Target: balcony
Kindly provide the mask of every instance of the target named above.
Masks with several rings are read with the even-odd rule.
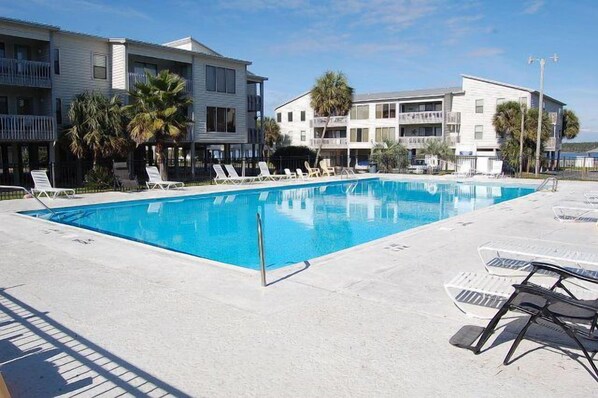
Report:
[[[445,115],[445,121],[447,125],[460,125],[461,123],[460,119],[461,115],[460,112],[446,112]]]
[[[262,104],[262,100],[261,96],[257,95],[248,95],[247,98],[247,111],[250,112],[256,112],[261,111]]]
[[[348,118],[347,116],[331,116],[329,122],[328,127],[347,127]],[[315,128],[323,128],[326,123],[326,117],[315,117],[310,123],[310,127]]]
[[[444,137],[440,136],[411,136],[407,137],[403,136],[404,137],[399,137],[398,142],[403,145],[410,149],[414,149],[423,148],[428,142],[433,141],[442,141]]]
[[[399,113],[399,124],[435,124],[443,122],[443,111],[428,111],[426,112],[413,112]]]
[[[310,139],[310,146],[315,148],[319,147],[322,141],[322,148],[332,149],[337,148],[346,148],[348,145],[348,138],[326,138],[322,139],[319,138],[315,139]]]
[[[147,76],[146,74],[136,73],[131,72],[128,74],[129,78],[129,90],[131,91],[135,89],[135,85],[138,83],[146,83],[147,81]],[[192,81],[190,81],[184,78],[182,78],[185,83],[185,88],[184,92],[189,94],[192,93]]]
[[[43,88],[51,88],[51,72],[50,63],[46,62],[30,61],[4,58],[0,58],[0,84],[16,86],[21,86]]]
[[[55,121],[54,117],[46,116],[20,115],[0,115],[0,141],[6,142],[21,141],[33,142],[38,141],[43,141],[47,142],[56,140],[55,131]]]

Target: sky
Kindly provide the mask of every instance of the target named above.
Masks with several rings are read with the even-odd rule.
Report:
[[[276,106],[310,89],[318,76],[328,70],[343,71],[357,93],[361,93],[455,86],[461,85],[460,74],[469,74],[539,90],[539,65],[526,63],[529,56],[548,58],[557,52],[559,63],[547,61],[545,73],[545,93],[568,104],[580,117],[581,133],[575,141],[598,141],[598,0],[330,0],[237,0],[217,1],[183,0],[161,1],[40,0],[14,1],[0,0],[0,15],[55,25],[63,29],[109,37],[122,37],[160,43],[191,36],[225,56],[251,61],[250,71],[267,78],[265,93],[266,115],[272,115]]]

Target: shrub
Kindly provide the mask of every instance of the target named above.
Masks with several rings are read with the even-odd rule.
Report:
[[[100,166],[96,166],[87,172],[85,176],[85,187],[92,189],[102,190],[103,189],[111,189],[115,187],[116,182],[115,177],[111,170],[105,167]]]
[[[282,170],[285,168],[290,168],[293,172],[295,168],[303,168],[304,162],[307,161],[310,163],[315,159],[315,152],[306,146],[287,146],[283,147],[279,147],[271,156],[270,160],[274,165],[277,170]]]
[[[376,162],[380,171],[389,173],[396,169],[404,169],[409,165],[408,156],[408,151],[402,144],[387,139],[383,144],[377,144],[373,151],[371,158],[372,161]]]

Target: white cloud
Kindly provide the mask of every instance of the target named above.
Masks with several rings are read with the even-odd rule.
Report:
[[[544,5],[544,0],[529,0],[531,1],[527,1],[525,7],[523,11],[524,14],[534,14],[538,12]]]
[[[101,13],[114,15],[124,17],[148,20],[152,20],[152,18],[147,14],[137,9],[126,6],[114,6],[104,3],[96,2],[88,0],[30,0],[37,5],[53,9],[69,10],[71,12],[80,12]]]
[[[492,57],[500,55],[504,53],[504,49],[493,47],[482,47],[473,50],[468,53],[468,56],[473,57]]]

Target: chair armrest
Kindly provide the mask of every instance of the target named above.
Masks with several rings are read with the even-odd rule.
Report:
[[[542,270],[552,272],[557,274],[564,278],[575,278],[584,281],[592,283],[598,284],[598,279],[561,267],[553,264],[542,262],[537,262],[533,261],[529,264],[533,267],[532,273],[534,273],[538,270]]]

